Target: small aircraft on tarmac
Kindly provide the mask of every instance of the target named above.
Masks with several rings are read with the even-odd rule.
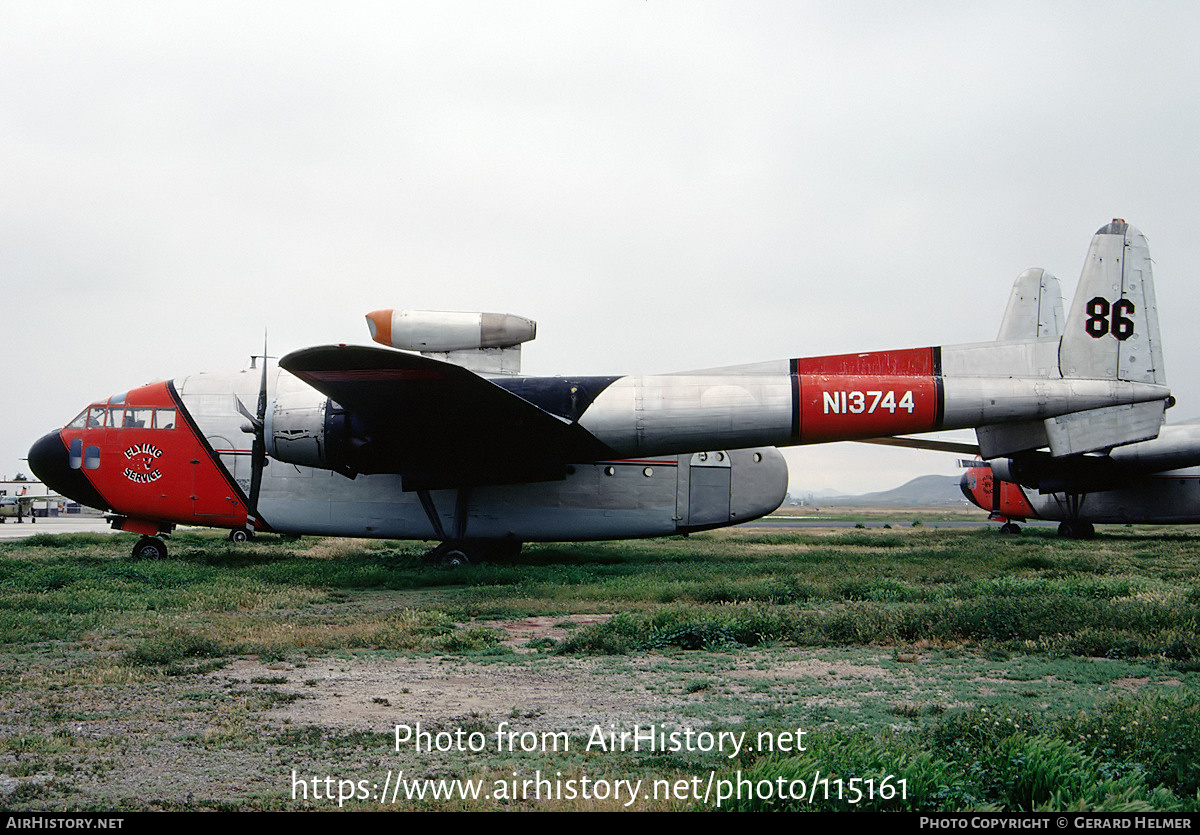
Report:
[[[18,523],[22,523],[27,515],[31,523],[37,521],[33,511],[34,501],[46,501],[45,497],[33,496],[0,496],[0,523],[5,523],[8,518],[15,518]]]
[[[992,427],[977,428],[978,445],[903,437],[872,439],[872,443],[965,453],[989,459],[961,461],[966,470],[959,485],[968,500],[989,513],[989,520],[1002,522],[1000,533],[1018,533],[1019,523],[1029,519],[1059,520],[1059,535],[1075,538],[1089,538],[1095,534],[1094,524],[1200,524],[1200,420],[1162,426],[1156,438],[1121,446],[1058,457],[1034,443],[1038,438],[997,451]],[[998,341],[1057,337],[1063,332],[1062,298],[1058,280],[1042,269],[1030,269],[1016,279],[998,337]],[[1072,310],[1073,322],[1082,314],[1088,327],[1098,331],[1104,328],[1089,317],[1104,307],[1093,299],[1081,310]],[[1158,360],[1159,382],[1166,381]]]
[[[1150,258],[1145,238],[1121,220],[1098,231],[1063,334],[965,345],[801,358],[665,375],[530,377],[519,374],[520,345],[535,336],[535,322],[510,315],[378,310],[367,317],[373,340],[389,347],[324,346],[292,351],[268,369],[265,347],[261,374],[200,374],[142,386],[91,404],[66,426],[39,439],[29,453],[29,466],[52,489],[83,504],[110,511],[113,528],[142,534],[134,556],[165,557],[164,536],[180,524],[226,527],[237,541],[257,531],[441,541],[428,556],[447,565],[517,552],[523,542],[651,537],[742,523],[775,510],[785,497],[788,471],[776,447],[978,426],[999,453],[1048,446],[1054,458],[1103,450],[1156,437],[1171,393],[1164,382]]]
[[[11,518],[18,523],[23,523],[27,517],[31,523],[35,523],[39,514],[45,516],[62,510],[64,502],[60,497],[45,494],[40,483],[31,481],[19,475],[12,481],[5,481],[0,489],[0,524],[5,523]]]

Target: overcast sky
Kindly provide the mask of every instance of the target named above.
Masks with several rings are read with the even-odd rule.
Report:
[[[1200,155],[1200,3],[584,2],[61,2],[5,0],[0,6],[0,327],[3,338],[0,476],[22,471],[30,443],[71,419],[87,402],[158,379],[241,368],[268,330],[272,355],[327,342],[367,343],[364,313],[386,307],[512,312],[538,320],[540,337],[523,351],[527,373],[656,373],[795,356],[978,341],[994,337],[1014,277],[1028,266],[1043,266],[1061,277],[1069,302],[1092,234],[1113,217],[1126,218],[1151,240],[1175,420],[1200,414],[1198,303]],[[789,451],[793,489],[889,489],[922,472],[957,473],[954,456],[842,444]]]

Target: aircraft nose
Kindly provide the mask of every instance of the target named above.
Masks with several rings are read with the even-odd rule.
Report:
[[[35,476],[50,488],[61,495],[87,506],[103,510],[108,509],[108,505],[79,469],[71,469],[67,448],[58,431],[47,434],[34,443],[29,452],[28,463]]]
[[[57,432],[47,434],[34,443],[28,454],[28,464],[37,478],[56,491],[61,492],[61,487],[64,483],[64,471],[68,469],[67,450]]]
[[[991,509],[985,508],[975,494],[975,490],[977,482],[977,476],[973,470],[968,470],[963,473],[959,483],[960,489],[963,494],[970,503],[983,509]]]

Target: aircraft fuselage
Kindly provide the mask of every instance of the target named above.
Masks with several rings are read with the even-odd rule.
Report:
[[[427,491],[428,506],[418,492],[404,489],[399,474],[379,473],[349,478],[331,470],[272,460],[263,470],[257,528],[284,533],[412,539],[462,538],[519,541],[577,540],[661,536],[728,525],[756,518],[777,509],[786,495],[787,465],[776,448],[767,447],[580,462],[569,465],[559,480]],[[236,400],[254,400],[258,383],[254,374],[199,374],[145,386],[90,406],[70,425],[41,439],[31,452],[31,465],[63,494],[123,517],[122,529],[152,535],[179,523],[239,529],[254,524],[249,509],[252,445]],[[271,391],[309,391],[314,399],[325,399],[285,372],[278,371]]]

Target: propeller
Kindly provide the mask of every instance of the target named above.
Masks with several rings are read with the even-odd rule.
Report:
[[[267,463],[265,439],[265,419],[267,404],[267,338],[264,332],[264,345],[262,357],[262,366],[256,413],[252,415],[238,397],[237,404],[238,411],[250,422],[242,427],[243,431],[253,435],[251,459],[251,483],[248,499],[247,524],[250,529],[256,528],[258,520],[258,505],[263,469]]]

